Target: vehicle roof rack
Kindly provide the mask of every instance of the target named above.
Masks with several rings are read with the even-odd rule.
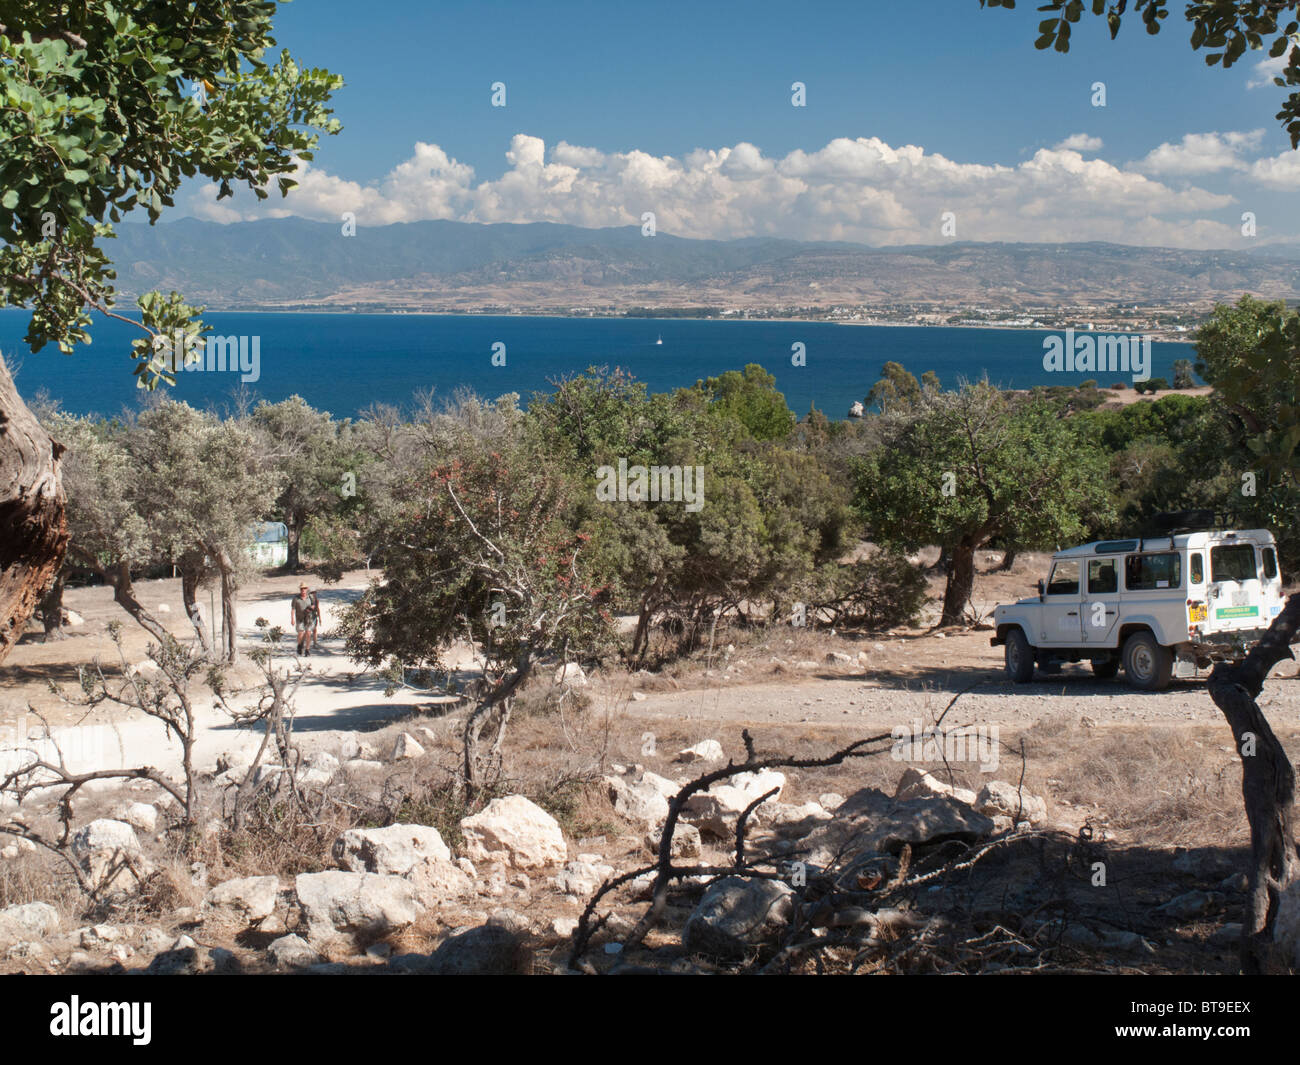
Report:
[[[1154,531],[1158,534],[1165,534],[1190,531],[1209,531],[1216,527],[1218,516],[1214,510],[1208,508],[1156,513],[1152,521]]]
[[[1177,511],[1160,512],[1155,515],[1151,522],[1152,529],[1151,536],[1169,536],[1170,548],[1174,548],[1174,538],[1177,534],[1192,532],[1209,532],[1228,527],[1233,524],[1235,516],[1231,510],[1216,511],[1212,508],[1197,508]]]

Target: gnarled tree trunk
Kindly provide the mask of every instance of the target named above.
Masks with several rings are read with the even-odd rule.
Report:
[[[953,547],[939,626],[957,626],[964,624],[966,608],[973,592],[974,582],[975,547],[964,540]]]
[[[220,573],[221,605],[223,623],[222,650],[222,659],[228,664],[234,665],[238,659],[236,608],[238,593],[238,586],[234,560],[222,549],[215,549],[214,554]]]
[[[196,553],[190,553],[183,557],[179,564],[183,606],[187,616],[193,626],[205,656],[212,654],[207,632],[204,627],[201,610],[197,601],[198,588],[204,573],[202,562],[202,556]]]
[[[73,542],[71,549],[74,556],[113,589],[114,599],[131,617],[164,646],[172,637],[162,622],[146,609],[136,596],[128,561],[119,560],[107,566],[93,553]]]
[[[503,739],[515,693],[532,672],[534,660],[531,648],[525,648],[515,661],[513,670],[488,688],[467,717],[462,736],[464,786],[466,801],[471,804],[477,799],[484,786],[484,773],[490,758],[499,758]],[[482,745],[489,735],[493,737],[489,757],[483,756]],[[485,734],[485,730],[490,724],[492,729]]]
[[[1208,683],[1210,695],[1231,726],[1243,767],[1243,799],[1250,828],[1252,859],[1241,950],[1243,972],[1255,974],[1271,967],[1275,923],[1283,894],[1300,873],[1294,836],[1293,809],[1295,794],[1295,773],[1285,751],[1256,703],[1266,675],[1277,662],[1294,657],[1289,646],[1300,637],[1300,594],[1292,595],[1261,641],[1255,646],[1239,666],[1219,665],[1212,671]]]
[[[64,638],[63,619],[64,615],[63,600],[65,585],[64,571],[61,567],[48,591],[40,602],[45,641]]]
[[[51,439],[22,400],[5,363],[0,356],[0,663],[7,657],[20,638],[28,621],[57,573],[67,548],[68,532],[61,476],[61,456],[66,448]]]

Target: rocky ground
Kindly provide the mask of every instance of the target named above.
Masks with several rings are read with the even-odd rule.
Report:
[[[306,806],[287,820],[263,811],[232,832],[229,805],[260,736],[209,710],[200,744],[202,839],[185,846],[174,800],[150,782],[83,791],[66,858],[12,835],[0,841],[0,971],[490,971],[778,969],[1232,971],[1247,837],[1231,737],[1199,681],[1144,695],[1075,667],[1019,688],[1005,682],[987,631],[902,630],[872,635],[780,629],[727,632],[724,643],[662,671],[541,678],[520,704],[487,805],[468,816],[447,787],[457,765],[460,710],[408,690],[389,698],[330,642],[297,691],[295,732],[307,760],[298,775]],[[73,681],[77,665],[113,650],[103,626],[120,613],[101,588],[68,594],[82,624],[59,643],[23,642],[5,666],[0,726],[24,737],[40,724],[29,703],[58,729],[102,727],[116,737],[113,758],[175,772],[176,757],[157,724],[107,716],[83,720],[46,690],[46,680]],[[818,759],[863,737],[882,736],[866,756],[823,768],[778,766],[719,781],[686,799],[670,848],[676,866],[712,870],[677,877],[645,939],[632,934],[647,907],[668,800],[697,776],[746,759],[741,730],[749,730],[758,760]],[[1294,757],[1300,747],[1293,713],[1300,691],[1291,662],[1267,683],[1261,703]],[[1009,575],[983,559],[976,608],[1025,594],[1042,569],[1042,557],[1023,557]],[[889,733],[930,727],[948,709],[943,724],[970,739],[966,759],[944,765],[933,745],[897,746]],[[282,622],[293,579],[273,578],[251,589],[239,622],[250,641],[259,615]],[[29,799],[20,812],[33,838],[58,838],[57,811]],[[143,599],[181,617],[174,581],[144,585]],[[364,584],[356,573],[322,597],[334,608]],[[607,879],[641,870],[592,909],[586,903]],[[743,864],[736,861],[736,825],[744,809],[771,791],[747,818]],[[126,661],[139,666],[145,643],[127,625]],[[92,905],[76,887],[69,862],[101,891]],[[98,742],[79,753],[103,759]]]

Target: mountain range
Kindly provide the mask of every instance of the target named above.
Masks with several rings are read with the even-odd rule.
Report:
[[[649,238],[638,227],[588,228],[551,223],[497,224],[427,221],[358,228],[346,237],[342,225],[291,218],[224,224],[188,218],[155,226],[125,223],[107,249],[118,270],[118,288],[129,297],[156,288],[177,291],[216,310],[265,309],[457,311],[508,310],[549,311],[701,307],[755,309],[849,306],[873,308],[1043,307],[1124,304],[1199,310],[1247,292],[1271,298],[1300,299],[1300,244],[1272,244],[1248,251],[1205,251],[1098,243],[971,243],[873,248],[859,244],[752,238],[731,240],[693,239],[661,233]]]

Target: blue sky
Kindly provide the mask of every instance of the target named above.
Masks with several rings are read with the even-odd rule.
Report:
[[[1114,43],[1098,18],[1079,24],[1068,56],[1033,49],[1039,15],[1031,1],[1014,11],[980,9],[978,1],[831,3],[479,3],[386,1],[364,9],[340,0],[300,0],[280,6],[276,36],[296,57],[346,77],[335,107],[345,131],[324,143],[298,193],[264,208],[246,196],[214,206],[206,192],[187,203],[194,214],[226,221],[286,212],[333,219],[353,201],[360,225],[438,216],[483,221],[557,220],[588,224],[630,224],[653,209],[662,229],[690,236],[777,235],[887,243],[923,242],[945,209],[955,212],[959,239],[1104,239],[1211,246],[1241,246],[1240,215],[1255,212],[1258,241],[1297,238],[1300,227],[1294,204],[1300,169],[1274,117],[1283,89],[1257,86],[1256,54],[1229,71],[1208,68],[1190,48],[1178,4],[1159,37],[1149,37],[1132,16]],[[790,106],[793,81],[807,84],[807,107]],[[490,106],[490,85],[506,84],[507,107]],[[1091,85],[1106,84],[1107,107],[1093,107]]]

